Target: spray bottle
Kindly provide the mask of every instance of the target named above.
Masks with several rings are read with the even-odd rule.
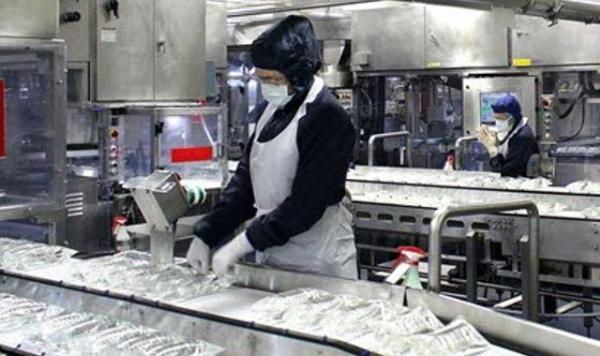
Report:
[[[417,289],[423,289],[419,277],[418,264],[420,259],[426,256],[426,252],[419,247],[411,246],[401,246],[396,249],[398,257],[392,266],[392,272],[386,279],[385,283],[396,284],[400,279],[404,278],[402,285],[406,287]]]

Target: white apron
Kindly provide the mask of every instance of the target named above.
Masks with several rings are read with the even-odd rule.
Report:
[[[326,209],[321,219],[314,224],[308,231],[293,237],[284,246],[276,246],[255,254],[257,263],[284,269],[352,279],[357,279],[356,251],[353,232],[351,225],[351,214],[339,203]],[[250,172],[256,207],[258,211],[257,216],[266,215],[278,207],[291,193],[299,159],[299,151],[297,145],[298,122],[306,115],[306,104],[313,102],[324,86],[322,79],[316,77],[306,98],[288,126],[274,138],[267,142],[261,143],[258,139],[264,127],[276,111],[278,107],[269,104],[262,115],[256,128],[255,136],[250,155]]]

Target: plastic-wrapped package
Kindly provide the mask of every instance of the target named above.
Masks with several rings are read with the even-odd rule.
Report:
[[[163,345],[158,345],[151,349],[145,350],[145,355],[162,356],[175,356],[198,355],[217,355],[221,351],[214,346],[206,343],[200,342],[179,342]]]
[[[600,219],[600,207],[587,207],[583,212],[584,216],[591,219]]]
[[[78,336],[95,333],[109,328],[115,325],[115,322],[104,316],[100,316],[86,313],[78,313],[64,312],[60,314],[42,321],[38,327],[39,334],[31,338],[36,342],[43,344],[62,344]]]
[[[4,298],[0,300],[0,333],[9,333],[24,327],[41,319],[50,316],[60,313],[60,309],[53,307],[49,307],[44,304],[26,300],[14,298]]]
[[[84,340],[83,344],[89,345],[92,352],[98,352],[107,348],[107,347],[127,350],[127,343],[131,340],[137,340],[152,337],[160,334],[159,332],[154,330],[135,326],[127,323],[123,323],[89,336]]]
[[[324,291],[312,289],[298,289],[289,292],[281,293],[275,296],[262,299],[252,306],[252,312],[268,315],[275,315],[280,314],[286,311],[290,308],[296,305],[322,301],[331,299],[331,294]]]
[[[62,263],[52,270],[36,272],[42,277],[47,273],[51,274],[53,279],[59,279],[69,283],[84,285],[103,290],[109,290],[126,294],[172,302],[182,300],[188,300],[200,296],[219,292],[230,287],[234,282],[233,278],[217,278],[216,274],[204,275],[200,274],[189,268],[177,265],[154,265],[148,252],[128,251],[122,253],[90,260],[80,260],[70,259]]]
[[[570,184],[566,186],[566,188],[569,192],[578,193],[593,193],[597,194],[600,193],[600,183],[586,180],[582,180],[584,181],[579,181],[571,183]]]
[[[406,336],[434,331],[443,327],[443,325],[431,311],[427,309],[419,307],[392,320],[373,320],[367,322],[376,335],[382,338],[389,337]]]
[[[34,327],[41,320],[59,314],[62,310],[58,308],[39,303],[5,294],[0,294],[0,342],[16,345],[27,339],[35,332]]]
[[[170,336],[158,334],[148,337],[143,337],[133,338],[118,346],[121,348],[124,348],[139,353],[147,354],[151,352],[157,348],[162,346],[166,344],[174,344],[174,338]]]
[[[198,273],[189,268],[177,265],[154,265],[148,253],[131,251],[89,260],[78,260],[70,258],[74,251],[60,247],[41,244],[18,240],[0,238],[0,267],[8,270],[23,271],[35,270],[38,275],[42,277],[47,275],[70,283],[84,285],[103,290],[109,290],[125,294],[171,302],[181,301],[219,292],[229,288],[234,282],[234,278],[218,277],[214,274],[204,275]]]
[[[376,319],[369,319],[366,323],[370,332],[356,339],[347,339],[352,343],[363,348],[376,351],[386,351],[386,344],[394,343],[399,339],[405,339],[409,336],[433,331],[441,328],[444,326],[431,311],[423,308],[416,308],[403,314],[392,317],[387,317]],[[406,350],[405,345],[399,350]]]
[[[399,317],[408,311],[400,305],[380,300],[364,300],[354,297],[340,296],[343,302],[339,308],[328,313],[321,323],[322,329],[325,335],[329,337],[347,340],[351,340],[369,334],[373,332],[372,326],[368,322],[368,320],[392,320]]]
[[[176,265],[153,265],[149,254],[135,251],[129,251],[114,255],[86,261],[82,261],[63,269],[61,279],[73,283],[84,284],[95,288],[135,295],[152,299],[158,299],[171,302],[219,292],[233,285],[233,279],[219,278],[214,274],[202,275],[197,273],[191,269]]]
[[[219,347],[200,340],[185,340],[179,337],[171,336],[150,328],[138,326],[125,322],[117,322],[105,316],[86,313],[68,312],[63,309],[6,294],[0,294],[0,325],[4,322],[11,323],[12,328],[4,334],[0,330],[0,338],[5,334],[7,340],[12,344],[25,343],[36,346],[50,355],[108,355],[106,354],[145,356],[173,356],[186,355],[215,356],[222,353],[223,349]]]
[[[214,356],[220,354],[223,350],[222,348],[199,340],[191,341],[187,341],[181,338],[173,336],[169,336],[160,332],[149,328],[136,326],[128,323],[120,323],[115,326],[97,333],[88,335],[67,344],[65,347],[73,355],[79,352],[94,355],[105,355],[111,352],[120,355],[159,356],[199,355],[206,356]]]
[[[71,257],[76,251],[66,248],[58,246],[53,246],[20,240],[16,240],[8,238],[0,238],[0,267],[5,269],[23,271],[29,271],[47,268],[65,261]]]
[[[342,341],[385,355],[471,355],[487,351],[490,345],[476,330],[463,319],[458,319],[446,326],[428,309],[420,308],[409,310],[400,304],[389,301],[377,300],[364,300],[355,296],[334,295],[324,291],[311,289],[300,289],[260,300],[252,306],[252,311],[256,314],[257,322],[311,334],[317,336],[325,336]]]
[[[443,328],[424,335],[413,336],[410,343],[411,347],[410,354],[415,355],[455,355],[459,356],[468,355],[477,355],[486,352],[489,348],[489,343],[477,332],[475,328],[468,323],[463,318],[458,318]]]
[[[252,309],[260,322],[270,325],[278,326],[308,333],[342,339],[352,339],[374,332],[370,328],[367,321],[372,319],[383,320],[392,320],[407,312],[407,309],[400,305],[388,301],[374,300],[365,300],[357,297],[344,295],[334,295],[323,291],[311,289],[300,289],[264,299],[254,304]]]

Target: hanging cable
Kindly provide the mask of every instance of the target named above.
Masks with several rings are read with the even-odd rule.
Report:
[[[576,99],[574,99],[565,112],[561,114],[560,113],[556,113],[557,117],[561,120],[567,118],[572,112],[575,106],[584,96],[584,90],[581,89]]]
[[[585,106],[586,106],[585,102],[582,102],[581,115],[581,123],[577,131],[572,135],[566,138],[560,139],[559,142],[565,142],[570,141],[574,139],[580,135],[583,130],[585,123],[586,117],[585,119],[586,113]]]

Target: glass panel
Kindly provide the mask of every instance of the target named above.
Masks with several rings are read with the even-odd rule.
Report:
[[[83,79],[87,73],[82,69],[69,68],[67,76],[67,99],[69,103],[78,103],[83,102],[87,100],[87,88],[84,87],[87,82]]]
[[[56,148],[65,143],[58,141],[62,135],[57,125],[55,91],[55,53],[48,50],[14,50],[0,49],[0,80],[4,82],[5,110],[5,133],[6,157],[0,160],[0,190],[5,192],[4,198],[0,198],[0,205],[13,205],[25,203],[42,203],[52,201],[55,194],[54,188],[60,183],[56,171],[59,162],[64,158],[55,156]]]
[[[163,132],[160,138],[160,152],[159,165],[165,169],[177,172],[187,178],[197,178],[221,181],[223,177],[222,166],[218,159],[219,145],[222,140],[219,134],[223,120],[222,114],[186,114],[179,115],[173,114],[163,115],[160,119],[163,124]]]
[[[153,114],[145,115],[123,115],[112,119],[114,125],[110,128],[119,135],[115,138],[111,137],[111,141],[116,141],[117,152],[117,156],[113,157],[114,151],[114,144],[109,147],[111,151],[109,155],[109,174],[116,173],[120,180],[126,180],[133,177],[150,175],[153,172],[152,155]]]

